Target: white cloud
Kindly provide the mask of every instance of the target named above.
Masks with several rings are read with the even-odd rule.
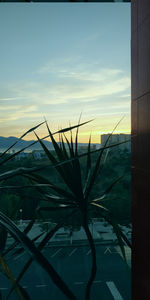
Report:
[[[7,105],[3,106],[1,105],[0,111],[7,111],[14,110],[18,110],[22,107],[19,105]]]
[[[4,115],[3,112],[0,116],[0,120],[1,124],[3,122],[7,122],[15,120],[18,120],[26,116],[27,113],[27,116],[32,112],[33,115],[35,111],[36,113],[37,108],[38,107],[34,105],[26,106],[25,105],[19,106],[15,105],[12,107],[13,106],[3,107],[2,110],[6,110],[6,112]]]
[[[121,98],[129,98],[130,97],[131,99],[131,93],[129,94],[127,94],[123,95],[125,94],[121,95]]]
[[[0,98],[0,101],[10,101],[15,100],[24,99],[20,97],[7,97],[5,98]]]
[[[130,80],[129,76],[125,75],[123,71],[119,69],[101,68],[99,63],[88,64],[80,63],[78,60],[76,64],[71,58],[68,58],[68,61],[60,59],[59,62],[55,61],[49,62],[38,71],[42,73],[43,79],[46,74],[50,73],[49,74],[49,87],[44,85],[43,90],[42,89],[42,83],[39,87],[39,93],[36,97],[37,101],[42,95],[43,99],[43,103],[58,104],[68,103],[75,100],[78,101],[89,102],[95,101],[104,96],[124,92],[130,87]]]
[[[9,85],[6,89],[6,95],[12,95],[12,97],[2,97],[1,105],[2,109],[1,118],[1,125],[6,126],[13,123],[22,124],[28,124],[29,120],[33,122],[38,122],[45,115],[47,119],[56,123],[60,126],[69,120],[72,122],[78,118],[81,111],[83,111],[84,117],[90,119],[94,117],[104,119],[116,115],[121,117],[125,112],[129,114],[129,99],[130,79],[123,71],[117,68],[113,69],[107,68],[100,68],[99,63],[93,65],[77,64],[76,63],[72,69],[72,60],[68,58],[68,62],[60,64],[56,62],[53,62],[50,69],[50,65],[45,66],[45,70],[38,75],[36,73],[33,81],[20,81],[14,84]]]
[[[35,88],[31,88],[31,84],[27,85],[27,82],[24,87],[24,85],[19,83],[18,86],[14,86],[12,90],[16,95],[16,97],[12,97],[17,100],[21,100],[16,104],[25,106],[29,106],[31,110],[31,105],[33,105],[33,110],[41,110],[45,105],[49,105],[49,110],[51,105],[55,105],[79,103],[83,103],[84,106],[87,103],[91,104],[107,96],[111,99],[111,95],[118,95],[118,93],[121,98],[121,93],[125,91],[130,88],[130,78],[126,76],[119,70],[115,70],[103,69],[103,72],[86,72],[86,78],[89,78],[84,80],[85,74],[76,73],[76,75],[69,78],[62,78],[62,80],[57,80],[54,82],[47,83],[37,82],[36,87],[34,83]],[[25,113],[24,106],[23,108]]]

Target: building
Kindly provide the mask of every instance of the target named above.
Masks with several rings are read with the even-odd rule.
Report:
[[[33,158],[37,160],[38,160],[42,159],[45,155],[45,154],[44,150],[35,150],[33,151],[32,152]]]
[[[150,0],[132,0],[131,3],[131,94],[132,98],[131,105],[131,125],[132,129],[131,154],[131,163],[132,161],[131,170],[132,178],[131,182],[132,194],[132,222],[133,226],[132,243],[132,300],[142,299],[146,300],[150,300],[150,260],[149,256],[150,252],[150,240],[149,236],[150,230],[150,181]]]
[[[87,151],[88,147],[88,144],[84,145],[85,144],[81,145],[80,144],[79,149],[81,151]],[[90,146],[91,150],[92,151],[93,151],[97,149],[97,144],[91,144],[91,148]]]
[[[107,144],[108,145],[115,144],[129,140],[130,140],[131,136],[130,134],[112,134]],[[115,147],[115,148],[112,148],[116,150],[116,148],[117,147],[117,149],[122,150],[120,151],[126,150],[130,152],[131,150],[131,142],[129,141],[130,142],[126,142]],[[111,134],[103,134],[105,135],[101,135],[101,146],[103,147],[105,144],[107,140],[110,135]]]
[[[27,152],[23,152],[23,151],[19,153],[18,153],[15,158],[17,159],[15,160],[19,160],[24,159],[28,157],[28,153]],[[14,151],[14,153],[15,153],[15,152]]]

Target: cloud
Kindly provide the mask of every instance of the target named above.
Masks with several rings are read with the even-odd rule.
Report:
[[[129,94],[125,94],[121,95],[121,98],[129,98],[130,97],[131,99],[131,93]]]
[[[32,117],[33,116],[37,109],[37,106],[33,105],[28,106],[26,105],[19,106],[17,105],[12,106],[14,107],[10,106],[6,107],[8,106],[2,108],[3,112],[5,109],[6,111],[5,115],[4,113],[0,114],[0,123],[14,121],[18,120],[27,116],[32,113]]]
[[[81,111],[82,111],[86,122],[87,119],[95,118],[99,120],[103,120],[104,126],[102,126],[103,130],[109,119],[111,125],[113,118],[121,117],[124,113],[129,114],[130,110],[129,94],[130,92],[130,77],[118,68],[102,68],[98,62],[91,64],[80,63],[80,58],[78,58],[75,64],[71,58],[65,61],[61,60],[52,62],[44,66],[42,72],[34,74],[34,78],[22,81],[19,81],[14,84],[10,84],[5,88],[6,96],[4,92],[0,100],[1,102],[1,127],[5,127],[9,124],[21,124],[23,133],[24,129],[24,126],[32,122],[38,122],[45,116],[50,122],[54,121],[55,127],[68,125],[69,120],[73,123],[77,122]],[[8,95],[12,95],[12,97],[8,97]]]
[[[12,87],[12,93],[16,95],[16,97],[11,97],[17,101],[12,105],[8,105],[9,101],[3,101],[2,109],[7,111],[7,115],[6,120],[15,120],[23,118],[27,115],[35,118],[48,113],[54,117],[57,113],[59,111],[64,114],[74,109],[74,113],[78,112],[85,108],[85,110],[97,115],[97,111],[101,112],[101,106],[106,110],[122,109],[123,110],[129,106],[129,101],[125,100],[125,97],[122,97],[130,87],[130,78],[124,75],[123,71],[116,69],[101,69],[101,71],[76,73],[70,76],[70,78],[62,78],[53,82],[48,83],[38,82],[32,84],[31,82],[25,84],[21,83],[17,84]]]
[[[19,84],[13,88],[13,93],[15,93],[17,97],[12,97],[17,100],[16,105],[19,105],[15,108],[20,110],[19,104],[23,106],[22,111],[26,112],[24,107],[28,106],[30,111],[32,106],[32,110],[38,110],[44,112],[44,106],[47,109],[51,110],[52,107],[56,107],[62,105],[93,105],[97,102],[107,98],[107,103],[110,103],[114,95],[118,96],[123,99],[119,102],[119,106],[121,102],[125,104],[129,102],[123,98],[121,94],[125,92],[130,88],[130,78],[126,76],[119,70],[103,70],[104,76],[102,80],[102,72],[99,74],[94,72],[89,74],[88,80],[84,79],[83,74],[80,74],[74,78],[74,76],[68,80],[63,78],[62,80],[48,83],[43,83],[41,82],[37,83],[35,90],[29,86],[21,84]],[[8,107],[6,103],[8,102],[3,101],[3,107],[6,106],[6,109],[13,109],[13,107]],[[115,100],[113,104],[118,103],[118,100]],[[98,79],[100,74],[100,81]],[[79,79],[80,76],[83,79]]]
[[[0,98],[0,101],[9,101],[23,99],[19,97],[7,97],[5,98]]]
[[[3,111],[9,111],[12,110],[10,111],[14,110],[18,110],[22,107],[19,105],[8,105],[2,106],[2,104],[0,110]]]
[[[130,77],[125,74],[121,69],[106,68],[102,68],[99,62],[96,62],[89,64],[81,62],[79,57],[76,63],[70,57],[67,61],[60,59],[59,62],[55,61],[51,61],[46,64],[41,68],[39,72],[41,72],[43,77],[47,75],[46,79],[47,83],[47,87],[43,91],[43,97],[47,103],[47,99],[50,104],[59,104],[68,103],[71,101],[79,101],[86,102],[95,101],[107,95],[117,94],[121,92],[126,92],[130,87]],[[49,89],[48,86],[48,81],[49,83]]]

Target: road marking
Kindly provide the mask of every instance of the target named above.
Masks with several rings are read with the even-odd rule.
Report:
[[[124,246],[126,258],[128,266],[131,268],[131,250],[128,246]],[[116,253],[120,255],[123,259],[124,261],[124,258],[121,251],[119,246],[116,246],[115,248],[117,252]]]
[[[42,287],[46,287],[48,285],[36,285],[34,286],[38,288]]]
[[[107,251],[108,252],[112,253],[109,247],[108,246],[104,252],[104,255]]]
[[[73,249],[71,253],[68,255],[70,256],[74,253],[76,252],[77,248]]]
[[[86,284],[86,282],[74,282],[74,284],[79,285]],[[93,281],[93,283],[98,284],[96,283],[101,283],[103,281],[100,280],[96,280],[98,281]]]
[[[9,288],[0,288],[0,290],[7,290]]]
[[[123,299],[121,295],[115,285],[114,282],[110,281],[109,282],[107,281],[106,283],[114,299],[115,300],[123,300]]]
[[[52,255],[51,256],[52,259],[54,257],[63,249],[61,248],[59,249]]]
[[[91,253],[91,249],[85,254],[88,255]]]
[[[25,253],[21,253],[21,254],[14,258],[13,260],[16,260],[22,257],[22,255],[23,257]]]

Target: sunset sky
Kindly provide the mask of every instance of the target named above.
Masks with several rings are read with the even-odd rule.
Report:
[[[86,126],[82,127],[80,131],[80,142],[86,142],[90,133],[92,134],[92,142],[99,142],[101,134],[110,132],[119,120],[125,115],[116,132],[130,133],[130,32],[130,3],[1,3],[0,14],[0,127],[0,136],[14,136],[18,137],[26,131],[46,118],[52,131],[68,126],[69,122],[73,125],[77,123],[81,111],[82,115],[81,121],[94,120]],[[48,133],[43,125],[38,131],[41,137]],[[35,136],[31,134],[27,138],[32,140]]]

